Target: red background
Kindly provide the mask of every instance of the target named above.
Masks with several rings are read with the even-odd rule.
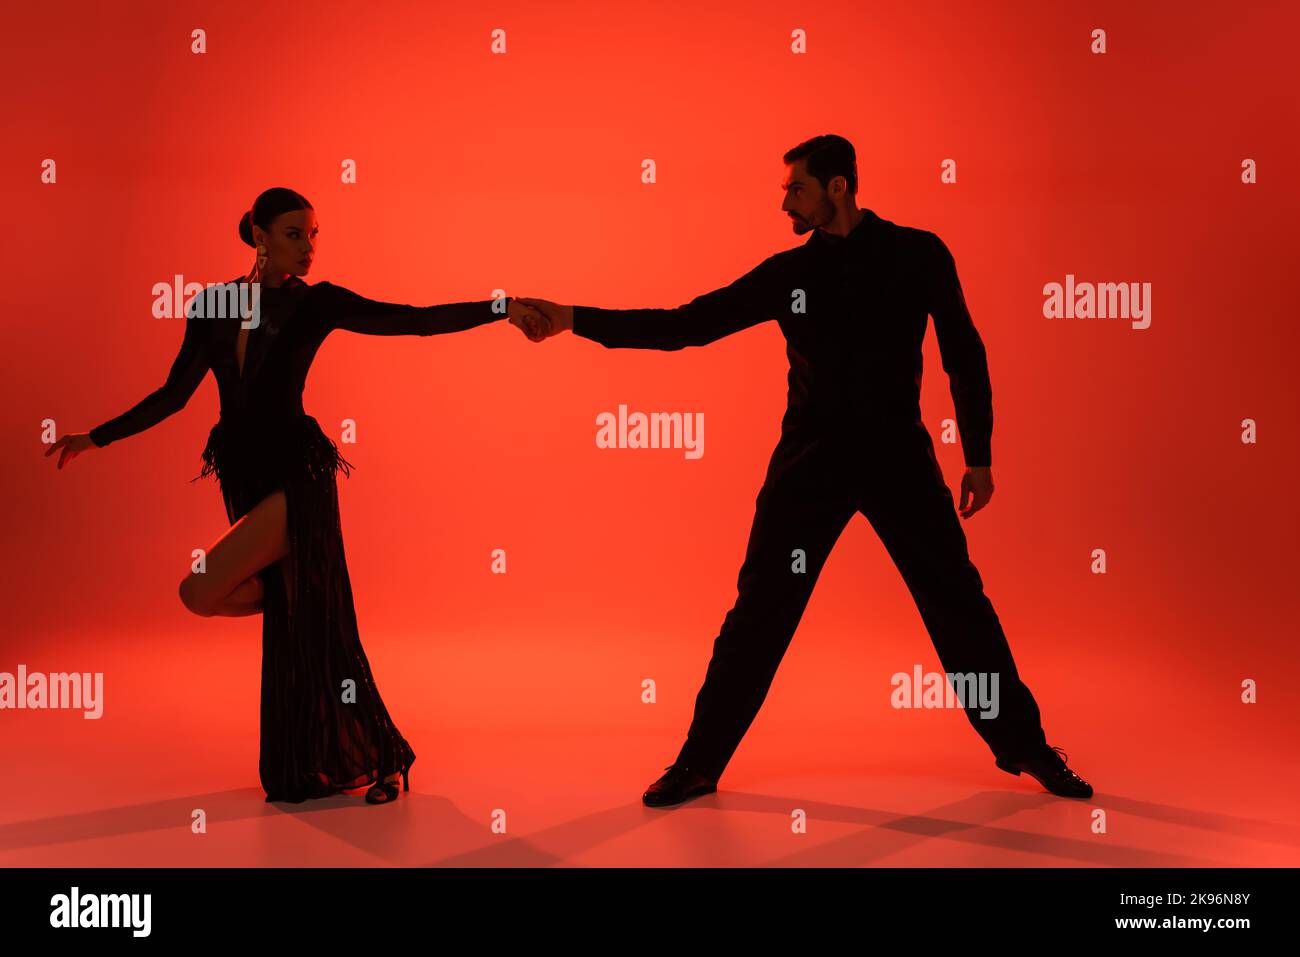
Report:
[[[899,223],[936,231],[949,245],[989,358],[995,409],[992,504],[964,525],[974,559],[1054,742],[1102,792],[1295,823],[1295,740],[1296,354],[1296,8],[1285,4],[1112,3],[1070,7],[1015,4],[423,4],[35,4],[9,12],[0,186],[6,210],[4,443],[13,452],[0,478],[6,511],[0,670],[105,671],[107,712],[98,723],[71,713],[0,712],[5,741],[24,757],[0,770],[0,819],[19,822],[51,809],[51,794],[24,786],[47,769],[121,797],[150,786],[255,788],[260,618],[198,619],[176,597],[192,548],[209,546],[227,527],[215,483],[188,483],[218,407],[211,376],[179,415],[56,471],[39,440],[42,419],[82,432],[127,408],[162,382],[180,341],[180,323],[150,318],[154,282],[224,281],[251,264],[235,223],[262,188],[290,185],[314,202],[322,232],[310,281],[331,280],[372,298],[419,304],[489,298],[494,290],[599,306],[675,305],[731,281],[770,254],[801,242],[780,212],[781,153],[814,134],[836,131],[858,147],[861,205]],[[566,335],[536,346],[504,323],[436,339],[331,336],[308,378],[306,407],[336,439],[342,418],[358,421],[353,477],[340,480],[344,532],[363,639],[389,708],[418,754],[412,786],[442,793],[592,793],[631,803],[679,749],[719,624],[732,601],[754,503],[785,403],[784,341],[773,322],[680,354],[609,349]],[[767,758],[785,773],[951,772],[984,787],[1010,786],[960,713],[892,710],[889,675],[939,665],[909,593],[865,519],[856,517],[832,555],[766,704],[727,773],[735,779]],[[1044,319],[1042,287],[1069,274],[1088,282],[1151,282],[1152,325]],[[595,414],[629,409],[705,413],[705,454],[597,449]],[[935,441],[952,408],[933,333],[926,335],[923,413]],[[1296,862],[1289,848],[1219,851],[1226,862]],[[959,446],[937,446],[953,489],[962,475]],[[1242,679],[1259,681],[1259,704],[1239,703]],[[507,30],[508,54],[490,54],[490,30]],[[491,549],[507,550],[508,574],[490,574]],[[1240,442],[1242,418],[1258,421],[1258,445]],[[789,52],[793,28],[809,32],[807,55]],[[1242,159],[1258,161],[1259,184],[1241,184]],[[1109,573],[1090,573],[1092,549],[1107,550]],[[192,28],[207,30],[208,53],[190,53]],[[658,705],[640,703],[643,679],[658,682]],[[1109,53],[1089,52],[1095,27],[1107,30]],[[344,158],[357,160],[358,183],[339,182]],[[43,159],[57,160],[58,184],[40,182]],[[657,161],[658,183],[640,182],[642,159]],[[957,161],[958,183],[939,182],[946,158]]]

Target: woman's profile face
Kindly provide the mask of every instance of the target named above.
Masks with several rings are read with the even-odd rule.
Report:
[[[268,260],[265,270],[305,277],[308,272],[315,254],[319,229],[314,211],[309,208],[282,213],[273,220],[268,231],[253,226],[254,240],[266,246]]]

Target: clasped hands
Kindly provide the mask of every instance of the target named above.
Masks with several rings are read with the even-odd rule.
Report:
[[[535,342],[540,342],[562,331],[571,330],[573,325],[573,307],[541,299],[512,297],[508,306],[509,323],[520,329],[527,338]]]

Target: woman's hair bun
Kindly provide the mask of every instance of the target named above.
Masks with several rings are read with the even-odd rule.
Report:
[[[256,247],[252,231],[252,209],[245,211],[239,223],[238,229],[240,237],[244,243],[252,247]]]
[[[273,187],[259,194],[252,207],[242,215],[239,225],[239,235],[243,242],[256,249],[256,242],[253,232],[253,225],[258,225],[265,230],[269,230],[278,216],[289,211],[313,208],[308,200],[294,190],[284,187]]]

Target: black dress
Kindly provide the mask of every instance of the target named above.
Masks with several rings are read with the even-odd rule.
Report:
[[[242,375],[236,349],[241,326],[237,295],[251,290],[241,279],[210,288],[189,306],[181,349],[164,384],[131,409],[89,432],[97,447],[145,430],[183,407],[211,368],[219,388],[220,418],[209,434],[199,478],[215,473],[231,525],[271,492],[283,487],[286,497],[292,603],[278,562],[258,571],[264,587],[259,776],[268,801],[298,802],[372,784],[398,771],[406,778],[416,755],[393,723],[375,685],[359,636],[344,550],[337,497],[336,470],[349,474],[352,467],[301,404],[306,376],[318,348],[335,328],[376,335],[430,335],[461,331],[502,318],[489,300],[421,307],[370,300],[326,281],[312,285],[292,276],[280,288],[261,287],[259,322],[248,331]]]

